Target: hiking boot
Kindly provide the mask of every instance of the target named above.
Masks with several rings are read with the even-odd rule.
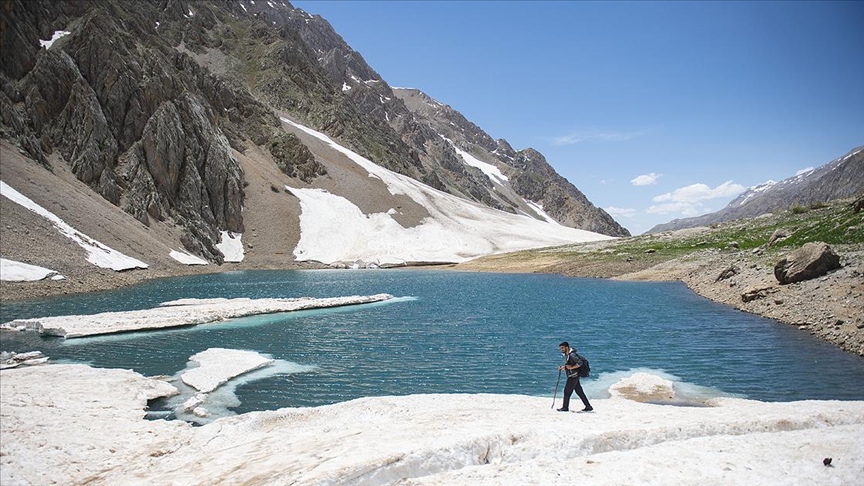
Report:
[[[580,411],[578,412],[580,413],[584,413],[593,412],[593,407],[587,407]]]
[[[570,410],[566,408],[560,408],[558,409],[557,410],[557,411],[562,412],[567,412]]]

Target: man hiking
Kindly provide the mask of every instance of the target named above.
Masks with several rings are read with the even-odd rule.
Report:
[[[556,409],[560,412],[565,412],[569,411],[569,404],[572,393],[575,391],[583,403],[584,409],[579,412],[590,412],[594,410],[590,404],[584,392],[580,382],[579,370],[580,366],[584,363],[584,359],[579,356],[575,349],[570,348],[568,342],[560,342],[559,347],[561,351],[566,357],[565,364],[558,368],[559,371],[563,370],[566,372],[567,380],[565,385],[562,408]]]

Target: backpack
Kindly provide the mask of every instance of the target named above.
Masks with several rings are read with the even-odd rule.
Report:
[[[577,355],[582,362],[580,366],[577,371],[580,377],[588,377],[590,373],[590,366],[589,361],[585,358],[581,356]]]

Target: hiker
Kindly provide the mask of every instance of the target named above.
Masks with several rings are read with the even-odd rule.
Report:
[[[593,408],[587,398],[580,383],[579,368],[584,361],[581,357],[577,355],[576,350],[569,347],[569,343],[565,341],[559,344],[559,348],[566,358],[565,364],[557,369],[565,371],[567,378],[564,391],[563,402],[563,407],[556,410],[561,412],[565,412],[569,411],[569,404],[572,393],[575,391],[583,403],[585,408],[579,412],[592,412]]]

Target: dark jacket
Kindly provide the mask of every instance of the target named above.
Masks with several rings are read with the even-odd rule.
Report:
[[[567,356],[565,363],[565,365],[570,366],[581,366],[583,363],[583,359],[576,352],[576,351],[571,349],[570,353]],[[579,369],[577,368],[571,369],[565,368],[567,378],[579,377]]]

